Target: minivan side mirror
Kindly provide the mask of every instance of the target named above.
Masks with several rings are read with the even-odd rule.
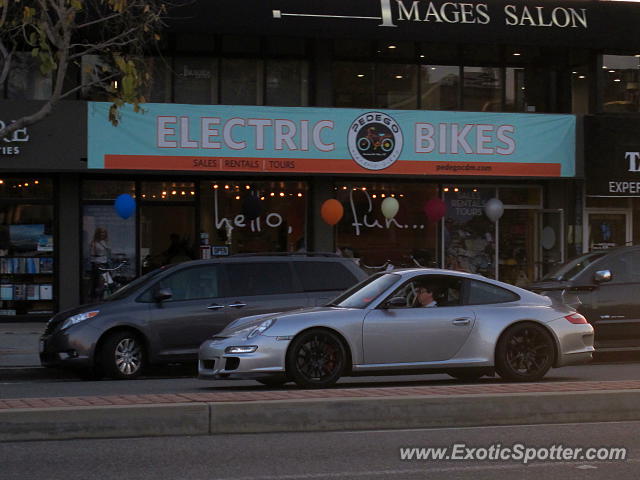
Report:
[[[156,302],[160,302],[168,300],[172,298],[173,294],[170,288],[160,288],[154,291],[154,299]]]
[[[609,270],[599,270],[601,271],[596,271],[594,274],[594,281],[597,283],[603,283],[611,281],[612,277],[611,271]]]
[[[386,302],[384,304],[383,308],[388,309],[388,308],[401,307],[406,307],[407,305],[407,299],[402,296],[398,296],[400,297],[396,297],[392,298]]]

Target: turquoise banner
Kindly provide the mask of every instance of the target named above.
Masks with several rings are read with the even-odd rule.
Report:
[[[144,113],[135,113],[129,105],[121,110],[121,122],[116,128],[108,122],[109,103],[91,102],[88,109],[88,160],[90,168],[103,169],[237,171],[304,173],[352,173],[430,175],[465,175],[543,177],[572,177],[575,173],[575,116],[569,115],[469,112],[319,108],[289,108],[213,105],[144,104]]]

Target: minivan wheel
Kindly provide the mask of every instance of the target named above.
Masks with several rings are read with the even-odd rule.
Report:
[[[137,335],[129,331],[116,332],[108,336],[103,343],[100,355],[102,369],[107,377],[117,379],[130,379],[138,377],[142,371],[145,363],[144,350],[144,345]]]
[[[308,388],[323,388],[335,384],[344,371],[347,357],[344,345],[337,335],[329,331],[321,329],[312,329],[303,333],[294,339],[287,353],[286,364],[286,370],[289,377],[300,386]]]
[[[496,350],[495,366],[498,374],[504,379],[510,381],[537,381],[544,377],[553,364],[554,356],[554,341],[546,329],[540,325],[528,322],[514,325],[505,331],[499,341]]]

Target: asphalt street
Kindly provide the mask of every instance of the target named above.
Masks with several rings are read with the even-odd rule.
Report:
[[[83,381],[71,376],[56,379],[54,371],[49,378],[31,379],[27,376],[7,379],[0,378],[0,398],[18,398],[41,397],[98,395],[182,393],[221,391],[236,391],[266,389],[268,388],[254,381],[235,381],[227,380],[205,381],[194,378],[194,367],[169,368],[157,370],[153,376],[131,381]],[[567,381],[640,380],[640,363],[619,362],[621,363],[605,363],[552,369],[542,382]],[[364,377],[342,378],[336,388],[348,388],[369,386],[430,385],[455,385],[463,383],[446,375],[432,375]],[[485,377],[478,382],[501,383],[500,377]],[[294,384],[288,384],[285,388],[295,389]]]
[[[174,437],[3,443],[0,452],[3,480],[34,478],[58,479],[83,478],[142,480],[153,479],[225,480],[394,479],[492,479],[497,480],[553,478],[572,479],[637,479],[640,471],[640,458],[636,436],[640,422],[621,422],[617,423],[601,423],[434,429],[311,433],[223,435],[198,437]],[[626,449],[626,459],[605,461],[533,459],[525,464],[523,460],[485,460],[475,459],[447,460],[401,460],[401,449],[409,447],[443,447],[451,451],[457,443],[466,452],[492,448],[513,448],[518,444],[537,450],[555,447],[583,449],[613,447]]]

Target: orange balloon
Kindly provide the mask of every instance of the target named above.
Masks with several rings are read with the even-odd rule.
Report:
[[[344,209],[341,203],[337,200],[333,199],[329,199],[324,202],[321,207],[321,216],[324,221],[328,224],[333,226],[339,222],[342,217],[344,213]]]

